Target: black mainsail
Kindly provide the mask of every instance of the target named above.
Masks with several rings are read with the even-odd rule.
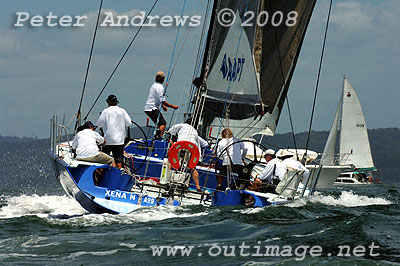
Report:
[[[216,0],[213,12],[214,18],[210,30],[201,76],[205,89],[196,102],[203,106],[194,110],[202,110],[200,122],[201,131],[204,136],[210,127],[229,126],[237,137],[244,137],[259,134],[273,135],[274,134],[305,35],[316,0],[246,0],[242,1],[232,0]],[[235,15],[236,19],[228,26],[221,25],[222,12],[227,12],[227,10],[233,11],[227,17]]]

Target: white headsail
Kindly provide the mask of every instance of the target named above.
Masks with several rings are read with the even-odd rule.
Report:
[[[337,109],[331,129],[325,146],[321,160],[322,165],[334,165],[335,163],[335,150],[337,139],[338,134],[339,118],[340,113],[341,109],[341,102],[340,100]]]

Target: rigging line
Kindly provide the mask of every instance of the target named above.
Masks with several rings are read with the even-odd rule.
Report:
[[[169,83],[171,76],[171,70],[174,59],[174,57],[176,49],[177,44],[179,37],[181,26],[183,24],[179,24],[177,32],[175,41],[173,50],[169,67],[167,76],[165,89],[164,91],[164,95],[165,97],[166,93]],[[183,5],[181,13],[181,17],[183,17],[184,12],[187,0],[185,0]]]
[[[171,125],[172,121],[173,118],[176,110],[174,109],[170,119],[170,121],[169,125]],[[176,123],[176,118],[175,121]],[[175,123],[174,122],[174,124],[175,124]]]
[[[275,27],[273,27],[274,34],[276,47],[277,47],[277,50],[279,61],[281,73],[282,83],[283,83],[282,86],[284,89],[286,86],[286,80],[284,76],[283,66],[282,61],[278,40],[277,33],[275,29]],[[295,146],[296,153],[297,155],[297,146],[294,129],[289,102],[288,97],[286,92],[286,100],[289,118],[290,123],[292,132],[293,141]],[[271,15],[272,13],[272,4],[270,0],[269,5]]]
[[[169,84],[171,70],[174,59],[175,52],[176,50],[177,44],[179,37],[181,26],[183,24],[179,24],[177,31],[176,37],[173,49],[169,67],[167,75],[166,83],[163,94],[162,99],[165,99],[167,91]],[[183,17],[184,12],[187,0],[185,0],[183,4],[182,10],[181,13],[181,17]],[[159,120],[161,113],[161,109],[160,112],[158,114],[157,120],[155,124],[158,125]],[[153,134],[156,134],[157,130],[157,125],[154,130]]]
[[[192,29],[192,27],[189,27],[189,29],[186,34],[185,38],[179,50],[179,52],[175,61],[175,63],[173,67],[171,72],[170,79],[171,80],[175,69],[179,61],[179,59],[181,55],[187,40],[190,33]],[[195,12],[195,14],[198,14],[200,8],[202,4],[203,0],[201,0]]]
[[[323,59],[325,51],[326,42],[329,25],[330,18],[333,0],[331,0],[330,3],[327,19],[322,49],[319,66],[315,91],[311,116],[309,128],[306,145],[305,157],[307,156],[308,146],[309,146],[309,142],[312,126],[313,119],[315,110],[316,101],[319,84],[321,71],[322,67]]]
[[[136,32],[119,61],[110,75],[102,89],[92,105],[87,114],[84,118],[84,120],[86,120],[92,110],[102,94],[114,75],[116,71],[119,67],[126,55],[130,49],[133,43],[136,39],[138,35],[143,27],[145,23],[143,23]],[[154,4],[153,5],[148,13],[145,18],[144,22],[147,21],[148,18],[152,12],[159,0],[155,0]]]
[[[297,147],[295,135],[293,123],[291,112],[289,101],[288,95],[286,95],[286,100],[288,112],[290,124],[291,125],[292,135],[295,147],[296,153],[296,157],[297,155]]]
[[[190,33],[192,29],[191,27],[190,27],[186,34],[184,41],[181,47],[179,52],[175,63],[171,73],[171,77],[172,77],[175,69],[179,61],[179,59],[186,43],[188,39]],[[182,102],[183,94],[188,90],[184,88],[186,87],[182,87],[179,99],[179,104]],[[201,6],[203,2],[203,0],[201,0],[195,12],[195,14],[198,14]],[[178,116],[176,116],[174,120],[174,124],[176,124]],[[194,78],[193,77],[190,84],[192,84],[192,82]],[[197,65],[197,61],[196,59],[195,66]],[[190,97],[187,98],[189,98],[189,102],[187,104],[190,102]],[[193,85],[189,86],[192,87]],[[172,118],[171,121],[169,122],[172,122]],[[198,54],[197,58],[199,56]],[[188,113],[187,110],[186,113]]]
[[[223,116],[225,116],[227,104],[228,98],[229,93],[232,81],[232,77],[233,76],[229,77],[229,83],[226,98],[224,104],[223,112]],[[241,27],[241,29],[237,46],[235,57],[235,62],[237,61],[237,57],[239,50],[241,39],[243,32],[243,27]],[[219,136],[222,126],[222,120],[221,120],[218,131],[217,137]],[[246,7],[244,13],[245,15],[248,9],[249,1],[251,0],[247,0]],[[233,66],[232,69],[234,68]],[[232,73],[231,74],[232,76]]]
[[[98,12],[97,19],[93,36],[92,41],[90,53],[88,60],[86,72],[83,85],[80,101],[78,110],[76,122],[74,130],[75,132],[77,129],[79,123],[80,125],[81,114],[81,110],[84,94],[86,87],[88,76],[90,68],[91,61],[94,48],[95,40],[96,39],[99,22],[100,17],[103,3],[103,0],[101,0]]]
[[[165,99],[167,90],[169,84],[170,78],[172,74],[171,73],[172,64],[174,60],[175,51],[176,51],[177,44],[179,37],[181,26],[183,24],[179,24],[177,31],[176,37],[173,49],[169,67],[167,75],[166,84],[164,89],[163,98],[164,99]],[[181,17],[183,17],[184,12],[186,4],[186,0],[185,0],[183,5],[181,13]],[[159,119],[161,112],[159,112],[159,114],[157,118],[156,125],[158,124]],[[157,129],[158,128],[155,128],[155,132]]]

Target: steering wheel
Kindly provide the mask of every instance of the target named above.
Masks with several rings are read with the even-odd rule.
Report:
[[[144,166],[145,163],[149,153],[148,140],[146,135],[144,131],[136,122],[132,121],[131,121],[141,132],[144,138],[145,142],[139,140],[133,139],[130,136],[130,126],[128,129],[128,135],[126,139],[125,140],[125,145],[131,141],[137,143],[144,145],[146,150],[146,154],[145,157],[139,167],[135,169],[129,165],[129,164],[124,161],[124,166],[125,165],[126,165],[132,170],[134,170],[130,173],[134,174],[135,173]],[[125,161],[126,157],[124,157],[124,159]]]

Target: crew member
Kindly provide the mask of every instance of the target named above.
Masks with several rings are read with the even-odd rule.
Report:
[[[97,145],[105,145],[106,141],[104,139],[101,135],[94,131],[94,126],[91,121],[86,121],[83,126],[79,127],[80,131],[76,134],[73,140],[72,147],[74,149],[76,149],[76,158],[82,161],[98,163],[111,165],[111,166],[115,167],[114,159],[110,156],[100,151]]]
[[[144,111],[148,117],[150,117],[152,121],[156,124],[158,129],[155,138],[160,139],[164,132],[166,127],[167,122],[163,116],[160,112],[160,106],[164,111],[168,111],[168,107],[172,108],[176,110],[180,106],[171,104],[165,101],[164,94],[164,89],[163,85],[165,78],[164,72],[158,71],[156,75],[155,81],[150,88],[147,100],[145,104]]]
[[[262,172],[251,184],[248,189],[250,190],[257,191],[273,193],[276,193],[275,188],[283,178],[286,172],[286,168],[284,164],[280,160],[275,157],[275,152],[273,149],[269,149],[264,152],[264,157],[267,163],[266,167],[264,168]]]
[[[294,159],[293,158],[294,154],[287,150],[282,150],[279,155],[278,158],[282,160],[282,162],[286,168],[287,169],[288,168],[292,169],[296,171],[301,171],[303,172],[303,176],[307,176],[309,174],[309,170],[300,162]]]
[[[177,142],[182,141],[188,141],[194,144],[199,150],[201,153],[201,147],[205,145],[206,141],[198,136],[198,134],[194,127],[189,124],[193,121],[191,120],[193,119],[189,118],[183,123],[177,124],[171,127],[168,131],[171,135],[177,135]],[[198,192],[202,192],[202,191],[199,184],[199,175],[198,171],[194,168],[192,169],[191,170],[191,174],[197,190]],[[185,161],[189,160],[188,152],[185,157]]]
[[[124,148],[124,143],[126,136],[126,129],[131,123],[131,119],[127,112],[124,109],[117,106],[119,102],[115,95],[109,95],[106,101],[109,107],[103,110],[97,122],[97,126],[104,128],[106,128],[105,135],[104,137],[107,143],[103,149],[106,154],[112,154],[116,162],[117,168],[122,168],[124,155],[123,156]]]
[[[217,148],[217,153],[218,157],[223,157],[222,167],[220,169],[220,173],[217,177],[217,190],[222,190],[222,183],[224,178],[227,177],[228,168],[230,164],[232,172],[238,174],[239,177],[239,181],[243,181],[241,180],[243,170],[244,162],[247,153],[247,149],[243,142],[239,142],[239,140],[233,137],[233,134],[230,128],[226,128],[222,130],[221,135],[222,139],[219,142]],[[227,150],[228,152],[224,149],[228,146]]]

